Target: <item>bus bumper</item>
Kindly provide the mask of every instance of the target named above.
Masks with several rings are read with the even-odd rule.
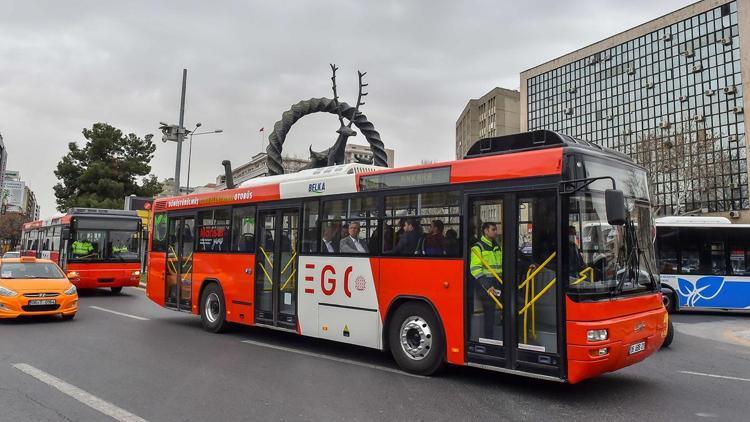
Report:
[[[567,322],[568,336],[568,382],[575,383],[608,372],[614,371],[641,361],[657,351],[661,346],[667,333],[667,314],[665,308],[653,310],[607,320],[592,322],[571,321]],[[592,330],[608,329],[608,340],[593,342],[587,340],[587,331]]]
[[[134,265],[130,265],[114,268],[110,267],[92,268],[80,267],[69,265],[67,271],[76,271],[79,275],[79,279],[70,281],[80,289],[88,289],[104,287],[126,287],[130,286],[135,287],[139,286],[140,280],[140,264],[136,263]]]

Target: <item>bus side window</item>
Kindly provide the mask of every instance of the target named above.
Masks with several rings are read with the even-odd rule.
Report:
[[[730,267],[732,275],[741,276],[746,276],[750,275],[750,248],[750,241],[744,238],[744,231],[740,230],[729,230],[728,234],[729,240]]]
[[[319,220],[319,202],[315,200],[305,202],[304,206],[303,215],[304,222],[302,236],[302,253],[314,253],[318,251],[319,237],[318,218]]]
[[[679,274],[679,250],[678,227],[665,227],[658,228],[657,235],[657,249],[659,256],[659,269],[661,274]]]
[[[243,206],[241,207],[234,207],[232,215],[232,245],[231,250],[237,252],[246,252],[251,253],[255,251],[255,206]]]
[[[162,252],[166,251],[167,223],[167,218],[166,214],[162,213],[154,214],[154,231],[152,241],[152,251],[157,252]]]

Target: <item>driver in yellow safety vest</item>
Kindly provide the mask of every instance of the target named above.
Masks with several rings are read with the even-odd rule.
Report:
[[[477,283],[474,283],[478,298],[482,305],[484,317],[484,338],[493,339],[493,334],[495,323],[495,311],[500,310],[502,315],[501,295],[502,291],[501,279],[502,271],[502,249],[497,241],[498,235],[497,223],[485,222],[482,226],[482,237],[472,246],[470,254],[470,273]]]
[[[92,253],[94,249],[91,243],[85,240],[77,240],[72,243],[72,252],[74,256],[80,257],[88,255]]]

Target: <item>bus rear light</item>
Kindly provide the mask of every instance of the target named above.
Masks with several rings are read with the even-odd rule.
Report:
[[[608,330],[604,329],[599,329],[601,330],[588,330],[587,333],[587,339],[589,342],[593,342],[604,341],[608,339]]]

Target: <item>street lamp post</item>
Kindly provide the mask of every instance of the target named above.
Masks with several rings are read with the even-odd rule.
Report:
[[[187,185],[186,187],[188,195],[190,192],[190,173],[191,167],[192,145],[192,139],[194,135],[200,135],[221,133],[224,131],[220,129],[211,131],[201,132],[196,133],[197,129],[203,125],[200,123],[196,123],[196,126],[194,130],[190,132],[189,147],[189,154],[187,176]]]

